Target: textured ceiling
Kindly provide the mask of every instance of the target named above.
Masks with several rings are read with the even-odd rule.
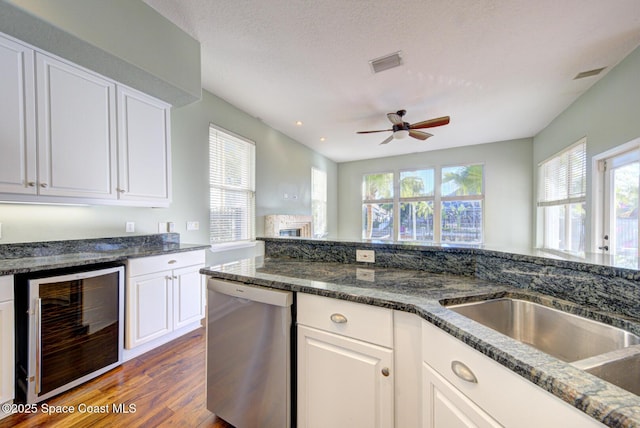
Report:
[[[258,1],[186,0],[144,0],[148,4],[202,43],[202,87],[296,140],[338,162],[379,157],[534,136],[584,92],[640,44],[640,0],[420,0],[398,1],[378,0],[262,0]],[[405,120],[411,123],[450,114],[451,124],[429,130],[435,136],[423,142],[409,138],[378,145],[388,134],[356,135],[356,131],[390,128],[386,113],[406,108]],[[401,50],[404,65],[373,75],[368,61]],[[576,73],[607,66],[601,75],[573,81]]]

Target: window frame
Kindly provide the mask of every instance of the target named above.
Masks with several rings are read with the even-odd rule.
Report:
[[[391,239],[380,239],[392,242],[415,242],[436,245],[455,243],[451,241],[442,242],[442,203],[447,201],[470,200],[481,200],[482,220],[480,234],[480,241],[468,242],[454,242],[458,245],[484,245],[485,233],[485,203],[486,171],[485,162],[470,162],[457,164],[420,166],[389,171],[367,172],[362,174],[362,210],[364,211],[366,204],[392,204],[393,230]],[[401,239],[401,225],[400,212],[402,203],[419,201],[433,202],[433,240],[423,240]],[[482,177],[481,194],[477,195],[453,196],[442,196],[442,172],[444,168],[473,166],[482,165]],[[413,197],[401,197],[401,173],[423,170],[432,170],[434,187],[432,195]],[[365,176],[391,173],[393,184],[393,198],[365,199]],[[365,236],[366,219],[361,215],[361,235],[363,240],[375,240]]]
[[[255,224],[256,220],[255,207],[256,146],[255,142],[247,138],[230,131],[210,122],[209,127],[209,240],[213,248],[217,248],[234,247],[243,245],[247,245],[255,241]],[[213,144],[219,139],[212,136],[213,132],[222,134],[228,139],[237,143],[248,145],[250,154],[249,164],[243,164],[247,171],[248,178],[246,187],[242,186],[227,186],[220,184],[215,184],[213,172],[214,164],[212,157],[214,150]],[[215,240],[215,230],[213,226],[214,219],[213,214],[214,207],[211,195],[214,189],[244,193],[248,204],[241,206],[246,209],[246,217],[245,215],[246,226],[241,239]]]
[[[313,229],[312,233],[314,238],[321,238],[327,236],[328,232],[327,217],[328,184],[327,179],[328,179],[326,171],[312,166],[311,171],[311,211],[313,220],[312,225]],[[316,182],[321,175],[324,186],[322,194],[318,195],[316,191],[318,186]]]
[[[584,252],[587,246],[586,239],[586,192],[587,174],[586,170],[587,164],[587,138],[583,137],[544,160],[538,163],[537,176],[538,194],[536,200],[538,234],[538,246],[546,250],[576,252]],[[551,162],[559,159],[565,155],[569,156],[572,151],[579,146],[583,146],[582,153],[583,158],[582,175],[582,195],[576,196],[571,192],[572,178],[571,174],[572,168],[568,162],[566,172],[566,197],[555,199],[545,199],[545,193],[546,185],[545,180],[549,176],[543,173],[543,167]],[[548,241],[550,221],[547,214],[548,212],[547,208],[552,208],[561,206],[564,210],[564,235],[562,238],[565,243],[565,248],[561,248],[551,247]],[[582,204],[584,216],[582,227],[582,248],[575,249],[569,244],[573,241],[572,236],[573,231],[571,226],[572,222],[571,210],[573,205]]]

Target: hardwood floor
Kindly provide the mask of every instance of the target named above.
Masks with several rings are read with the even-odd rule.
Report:
[[[34,414],[15,414],[0,421],[0,427],[66,427],[157,427],[166,426],[208,428],[234,428],[206,409],[205,386],[205,328],[200,329],[125,363],[121,366],[95,379],[37,405],[38,412]],[[65,412],[61,406],[69,406],[74,412]],[[58,411],[50,415],[42,411]],[[118,413],[119,408],[127,411]]]

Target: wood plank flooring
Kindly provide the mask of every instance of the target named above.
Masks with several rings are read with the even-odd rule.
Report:
[[[16,414],[0,420],[0,427],[32,428],[37,427],[128,427],[159,427],[234,428],[206,409],[205,384],[205,329],[201,328],[193,332],[131,360],[119,367],[95,379],[37,405],[38,412],[34,414]],[[60,411],[49,416],[41,410],[58,410],[56,406],[69,406],[74,409],[74,413]],[[114,412],[114,406],[125,409],[130,413]]]

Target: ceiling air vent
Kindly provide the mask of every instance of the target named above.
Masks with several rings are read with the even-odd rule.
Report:
[[[401,51],[400,51],[378,58],[374,59],[369,62],[371,66],[373,73],[378,73],[402,65]]]
[[[588,77],[595,76],[601,73],[606,67],[581,72],[576,75],[573,80],[576,80]]]

